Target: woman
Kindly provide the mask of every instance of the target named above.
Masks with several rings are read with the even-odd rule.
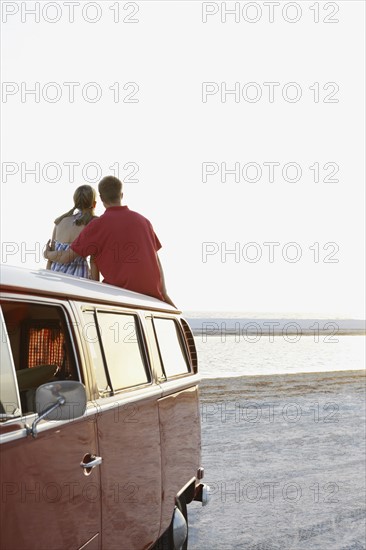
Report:
[[[96,203],[96,192],[90,185],[82,185],[76,189],[73,197],[74,203],[73,208],[56,219],[52,237],[52,245],[51,249],[57,251],[69,249],[70,245],[79,235],[87,224],[96,218],[94,211]],[[90,260],[90,270],[87,260],[81,257],[77,257],[74,261],[64,264],[48,261],[47,264],[47,269],[60,272],[71,275],[93,279],[99,281],[99,272],[92,258]]]

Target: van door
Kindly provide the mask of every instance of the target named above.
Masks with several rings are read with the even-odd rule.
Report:
[[[2,301],[1,311],[0,448],[1,512],[0,546],[2,550],[57,550],[74,549],[101,550],[101,538],[100,467],[88,469],[79,466],[82,461],[90,461],[93,456],[98,454],[95,417],[90,415],[93,411],[90,407],[88,416],[70,422],[40,421],[36,439],[27,434],[25,424],[31,425],[36,417],[34,413],[34,394],[37,387],[43,383],[60,378],[79,379],[79,372],[72,337],[67,327],[65,309],[59,306],[29,301]]]
[[[88,347],[98,388],[97,404],[99,412],[97,418],[100,455],[104,458],[101,470],[101,480],[103,489],[102,510],[102,530],[103,548],[110,550],[139,550],[148,548],[158,538],[161,514],[161,462],[159,422],[157,401],[161,394],[161,389],[153,381],[146,350],[143,332],[137,312],[120,310],[82,308],[84,344]]]
[[[189,328],[183,330],[185,321],[162,314],[146,315],[147,328],[162,391],[162,397],[158,402],[161,439],[161,449],[163,469],[162,476],[162,524],[161,535],[169,525],[176,498],[189,485],[195,485],[201,458],[200,444],[201,440],[198,388],[199,377],[197,373],[197,360],[193,337],[190,333]],[[186,515],[185,505],[191,502],[184,497],[182,503]],[[193,492],[188,497],[193,499]]]

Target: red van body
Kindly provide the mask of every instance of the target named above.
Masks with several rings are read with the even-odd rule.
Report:
[[[4,266],[1,271],[0,469],[1,483],[1,513],[0,546],[2,550],[145,550],[153,548],[187,548],[187,505],[194,499],[205,502],[206,488],[201,482],[203,471],[201,467],[197,358],[193,337],[188,325],[177,310],[158,300],[108,285],[44,270],[34,271]],[[66,393],[71,387],[85,395],[85,408],[81,410],[81,394]]]

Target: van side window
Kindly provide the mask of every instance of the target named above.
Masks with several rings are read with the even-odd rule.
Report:
[[[178,375],[185,374],[190,370],[186,355],[184,346],[178,325],[173,319],[153,317],[153,321],[162,364],[167,378]]]
[[[64,313],[61,307],[39,304],[31,302],[5,301],[1,305],[10,345],[21,403],[22,413],[28,413],[35,412],[35,397],[36,389],[41,385],[51,381],[68,379],[75,380],[79,378]]]
[[[100,396],[106,396],[110,394],[111,389],[107,379],[103,357],[99,341],[100,326],[98,331],[94,310],[83,310],[83,317],[84,323],[83,330],[83,336],[88,345],[91,357],[91,362],[94,370],[94,374],[99,392]]]
[[[16,381],[14,376],[13,363],[10,349],[8,336],[1,310],[0,311],[0,316],[1,338],[0,342],[1,350],[1,354],[0,359],[2,367],[0,373],[0,422],[3,422],[21,415],[19,394],[17,388]]]
[[[137,316],[129,314],[101,311],[97,311],[97,319],[101,336],[102,347],[113,391],[148,383],[151,379],[147,369],[146,356],[144,349]]]
[[[190,327],[188,323],[182,318],[179,320],[181,321],[187,344],[193,370],[194,374],[198,372],[198,360],[197,353],[194,336]]]

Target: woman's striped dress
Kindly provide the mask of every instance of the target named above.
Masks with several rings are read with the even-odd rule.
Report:
[[[90,274],[88,263],[86,259],[79,256],[72,262],[63,264],[56,262],[52,262],[51,266],[51,270],[71,275],[80,277],[89,278]],[[70,248],[70,243],[61,243],[58,241],[54,241],[55,246],[54,250],[59,251],[64,251]]]

